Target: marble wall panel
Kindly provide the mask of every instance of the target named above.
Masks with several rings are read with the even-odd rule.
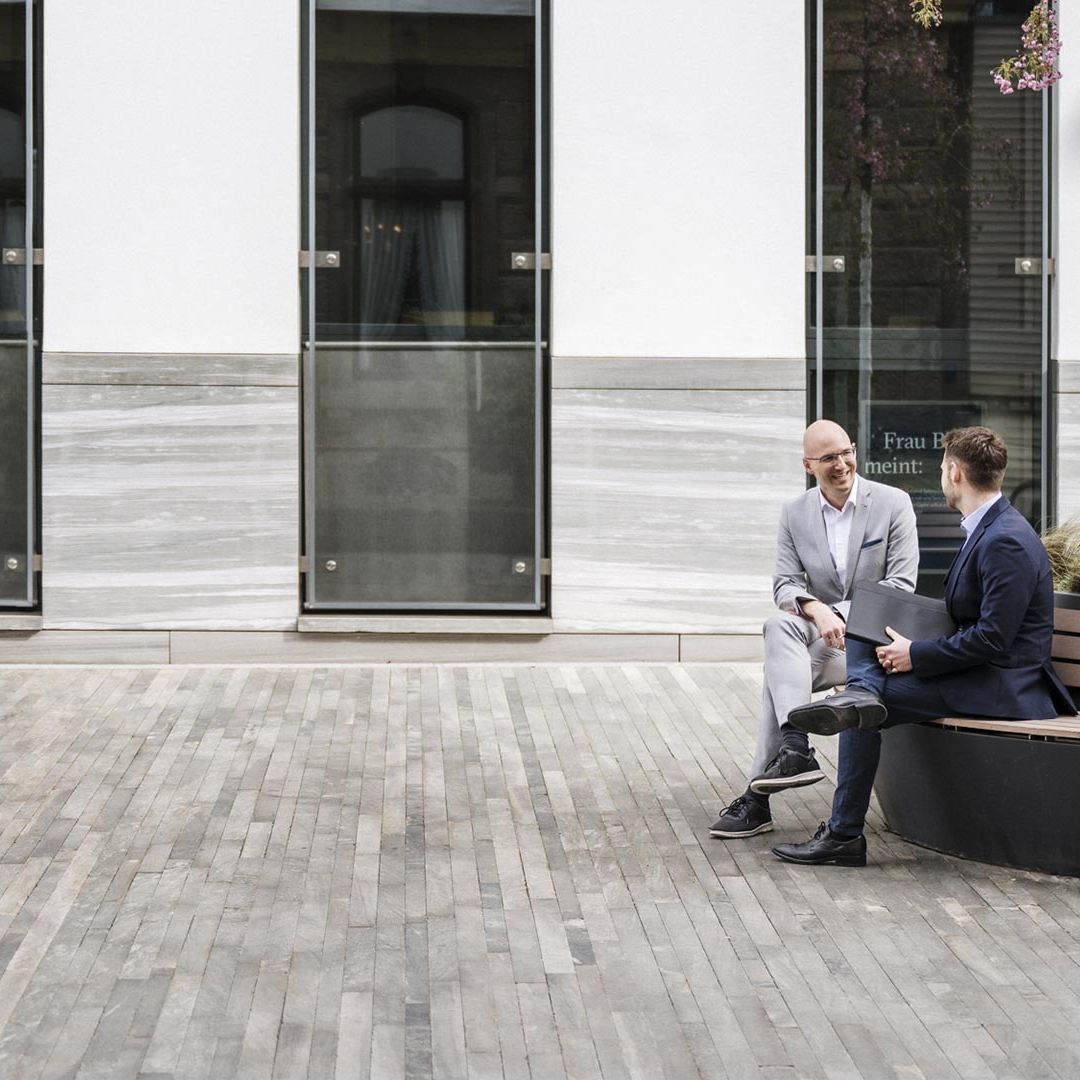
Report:
[[[160,665],[170,663],[169,633],[162,631],[107,631],[44,630],[31,633],[0,633],[0,664],[26,665],[83,664],[128,665]]]
[[[753,358],[684,358],[572,357],[560,356],[552,359],[552,386],[556,389],[574,388],[764,390],[788,389],[802,392],[806,383],[806,360],[802,358],[773,359]]]
[[[296,387],[46,385],[42,393],[42,600],[46,628],[196,629],[293,628],[298,605],[299,448]]]
[[[1057,483],[1057,520],[1063,521],[1080,515],[1080,393],[1056,393],[1055,400],[1057,412],[1057,452],[1055,464]],[[1080,364],[1061,364],[1059,385],[1063,387],[1075,383],[1074,374],[1080,368]]]
[[[42,358],[42,383],[48,384],[209,385],[298,386],[300,357],[296,354],[274,355],[252,354],[208,355],[173,354],[113,354],[45,352]]]
[[[803,390],[748,391],[555,389],[552,396],[552,499],[553,617],[557,631],[610,631],[757,634],[772,606],[770,585],[780,504],[805,489],[800,460],[805,401]]]

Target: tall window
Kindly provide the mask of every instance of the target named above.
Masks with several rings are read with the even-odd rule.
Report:
[[[544,277],[540,252],[544,227],[540,169],[543,5],[532,0],[310,0],[307,23],[306,246],[324,254],[302,277],[305,294],[305,606],[308,610],[537,612],[544,609]]]
[[[36,533],[35,402],[37,353],[40,337],[40,267],[34,265],[33,250],[41,241],[40,221],[34,211],[40,200],[39,181],[35,168],[36,148],[40,143],[35,119],[41,115],[33,98],[40,81],[34,78],[37,4],[22,1],[0,3],[0,240],[4,253],[0,266],[0,606],[24,608],[36,604],[36,578],[33,567]]]
[[[816,124],[820,116],[821,138],[812,144],[822,183],[814,192],[810,249],[823,256],[821,273],[810,275],[811,412],[820,391],[821,412],[844,423],[858,442],[862,473],[910,491],[917,510],[922,548],[921,588],[934,592],[962,535],[939,490],[940,435],[953,426],[988,424],[1001,432],[1011,450],[1006,495],[1036,525],[1046,512],[1048,235],[1045,225],[1044,188],[1048,171],[1043,133],[1048,93],[999,94],[989,71],[1017,45],[1029,4],[1006,0],[972,4],[964,0],[945,0],[942,26],[927,30],[913,23],[907,4],[889,0],[812,0],[824,47],[810,82]]]

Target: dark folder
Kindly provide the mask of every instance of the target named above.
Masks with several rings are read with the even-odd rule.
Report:
[[[891,640],[885,632],[886,625],[910,640],[933,640],[955,634],[959,628],[949,615],[944,601],[927,598],[893,587],[877,583],[859,582],[854,588],[845,631],[847,637],[874,645],[887,645]]]

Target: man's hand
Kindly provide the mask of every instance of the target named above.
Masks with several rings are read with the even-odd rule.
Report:
[[[886,632],[892,640],[891,644],[884,646],[879,646],[876,650],[878,661],[887,673],[900,673],[913,671],[910,654],[911,641],[896,632],[892,628],[887,626]]]
[[[799,602],[803,614],[813,622],[828,646],[840,650],[845,650],[844,640],[845,624],[842,618],[827,605],[820,601],[814,600],[807,600]]]

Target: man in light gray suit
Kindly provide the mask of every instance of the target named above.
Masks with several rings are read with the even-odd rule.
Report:
[[[786,724],[789,710],[808,701],[812,692],[845,682],[844,625],[852,591],[858,581],[870,581],[914,591],[918,568],[918,545],[913,507],[906,492],[858,477],[855,447],[845,430],[830,420],[818,420],[804,434],[803,468],[817,480],[817,486],[785,504],[781,514],[773,592],[778,612],[764,623],[764,690],[757,745],[749,789],[722,810],[709,835],[737,839],[773,829],[768,796],[788,788],[812,784],[824,778],[806,735]]]

